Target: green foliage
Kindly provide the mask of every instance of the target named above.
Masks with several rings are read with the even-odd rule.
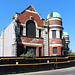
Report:
[[[24,53],[19,56],[24,57],[25,57],[25,54]]]
[[[72,50],[69,50],[68,53],[68,55],[72,55]]]
[[[16,74],[16,72],[11,73],[14,74]]]
[[[33,49],[31,49],[28,51],[27,52],[25,55],[24,53],[19,56],[23,57],[30,57],[35,58],[35,55]]]
[[[44,38],[42,36],[39,38]]]
[[[75,55],[75,53],[72,52],[72,50],[69,50],[68,53],[68,55]]]
[[[51,70],[55,70],[53,67]]]

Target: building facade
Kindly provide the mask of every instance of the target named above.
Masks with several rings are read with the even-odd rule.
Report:
[[[68,52],[69,48],[69,35],[67,35],[68,33],[66,32],[67,34],[64,33],[63,32],[64,27],[63,29],[62,25],[62,19],[60,14],[56,12],[51,12],[51,13],[47,15],[46,22],[45,21],[45,20],[41,18],[37,11],[36,11],[32,5],[30,5],[30,6],[20,13],[15,13],[15,14],[12,18],[14,19],[12,23],[6,28],[2,31],[2,33],[0,37],[0,56],[2,57],[6,57],[19,56],[24,53],[25,55],[29,50],[33,50],[34,53],[36,57],[43,56],[51,56],[64,55]]]

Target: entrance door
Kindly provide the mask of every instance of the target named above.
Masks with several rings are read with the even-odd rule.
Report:
[[[43,48],[39,47],[39,57],[41,57],[41,53],[42,49]]]

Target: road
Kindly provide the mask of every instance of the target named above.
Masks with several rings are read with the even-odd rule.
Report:
[[[46,73],[36,74],[33,75],[75,75],[75,70],[69,70],[67,71],[63,71],[53,72],[49,73],[51,72]]]
[[[36,72],[26,73],[14,74],[15,75],[75,75],[75,67],[72,67],[68,68],[60,69],[54,70],[42,71]],[[12,74],[11,73],[11,75],[12,75]]]

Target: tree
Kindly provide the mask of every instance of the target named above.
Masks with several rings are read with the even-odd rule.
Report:
[[[72,52],[72,50],[69,50],[68,53],[68,55],[75,55],[75,53]]]

